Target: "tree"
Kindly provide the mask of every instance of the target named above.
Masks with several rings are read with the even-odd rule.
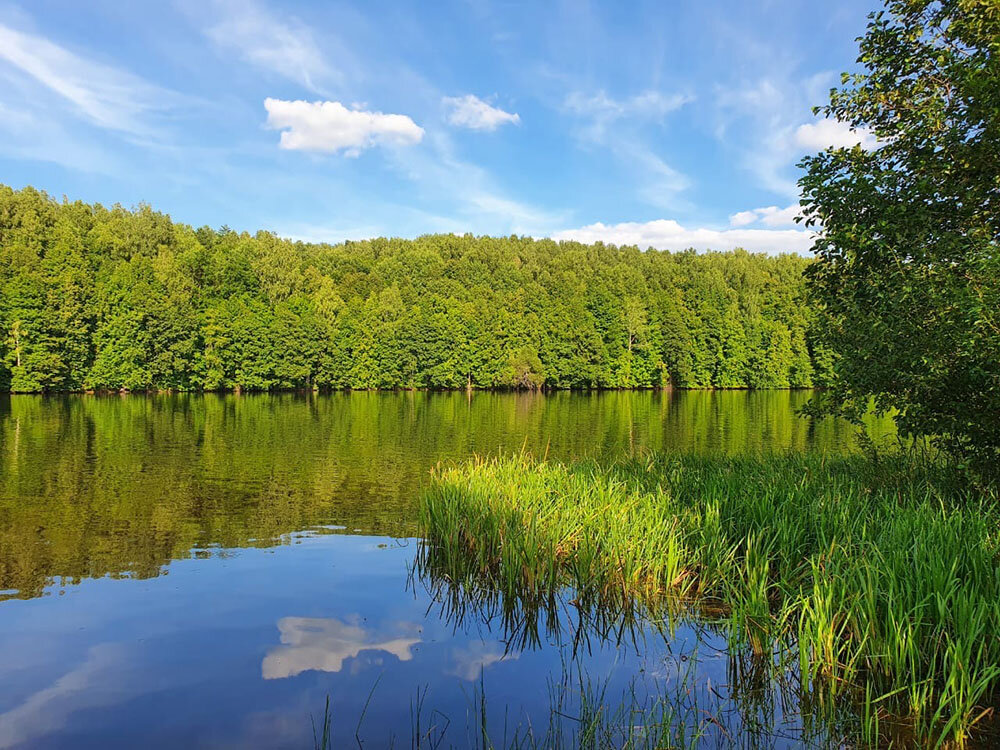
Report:
[[[830,103],[819,110],[868,136],[864,145],[832,149],[803,160],[803,214],[807,225],[822,228],[813,248],[819,260],[807,272],[809,289],[818,306],[821,338],[835,355],[832,388],[818,408],[858,418],[872,403],[880,413],[894,413],[903,435],[931,437],[952,453],[995,467],[1000,449],[1000,5],[994,0],[888,0],[884,11],[872,14],[865,36],[859,39],[861,73],[843,76],[843,88],[831,91]]]
[[[819,350],[803,297],[805,258],[745,253],[676,253],[526,238],[429,235],[410,240],[380,238],[334,245],[293,242],[262,231],[255,234],[184,226],[147,206],[132,209],[56,201],[31,187],[18,191],[0,185],[0,388],[29,391],[117,389],[446,388],[746,387],[756,383],[803,384]],[[779,373],[752,381],[748,363],[767,361],[771,350],[781,353],[785,339],[760,336],[762,330],[788,331],[795,360],[793,377],[783,361]]]
[[[724,388],[731,388],[749,385],[747,372],[748,364],[748,358],[747,354],[748,344],[745,326],[734,304],[727,309],[722,322],[721,338],[722,354],[717,371],[713,379],[717,387]]]
[[[526,345],[511,353],[509,363],[509,373],[506,384],[520,390],[538,390],[545,381],[541,362],[536,352]]]

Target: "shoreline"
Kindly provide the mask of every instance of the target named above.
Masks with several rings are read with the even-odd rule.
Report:
[[[299,388],[243,389],[239,388],[207,389],[92,389],[29,391],[2,391],[0,396],[48,396],[71,395],[103,396],[152,395],[216,395],[311,394],[323,395],[355,393],[449,393],[537,394],[564,393],[585,394],[598,393],[626,393],[649,392],[663,393],[678,392],[784,392],[821,391],[826,390],[820,386],[804,387],[757,388],[745,387],[690,387],[666,386],[604,387],[578,388],[545,387],[534,389],[526,389],[499,387],[448,388],[402,387],[392,388]]]

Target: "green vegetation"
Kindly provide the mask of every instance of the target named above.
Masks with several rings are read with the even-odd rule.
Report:
[[[1000,497],[968,488],[947,468],[903,458],[788,456],[718,458],[664,455],[609,464],[538,463],[523,456],[479,462],[439,472],[424,498],[420,522],[428,540],[423,564],[465,591],[491,590],[538,608],[569,587],[582,607],[620,609],[633,599],[653,608],[682,609],[726,620],[734,644],[748,644],[761,656],[783,649],[795,655],[803,690],[826,702],[848,701],[865,708],[860,738],[874,739],[884,712],[907,718],[921,737],[942,737],[961,742],[971,731],[1000,680],[1000,533]]]
[[[745,253],[679,254],[544,240],[443,235],[317,245],[285,241],[265,232],[251,234],[184,226],[144,205],[134,210],[55,201],[30,187],[17,191],[0,185],[0,388],[23,392],[90,389],[257,390],[284,388],[623,388],[655,386],[781,388],[810,386],[826,377],[829,359],[814,346],[801,273],[809,261],[797,256],[770,257]]]
[[[819,307],[823,339],[836,354],[836,378],[827,407],[852,417],[868,409],[872,399],[882,413],[895,412],[902,433],[935,436],[942,446],[988,470],[1000,464],[1000,5],[996,0],[888,0],[886,12],[875,14],[860,45],[861,74],[844,77],[844,88],[832,92],[825,114],[869,131],[881,142],[877,148],[833,149],[803,161],[808,174],[801,179],[803,212],[809,224],[821,224],[824,231],[814,246],[819,261],[808,270],[812,295]]]

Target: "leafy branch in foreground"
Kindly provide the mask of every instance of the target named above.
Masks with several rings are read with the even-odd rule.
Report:
[[[835,354],[834,387],[820,399],[824,410],[857,417],[873,402],[881,413],[894,413],[903,435],[932,435],[942,447],[987,469],[995,468],[1000,452],[1000,5],[994,0],[888,0],[885,11],[873,14],[860,46],[861,73],[843,76],[843,88],[832,90],[829,104],[819,111],[856,129],[867,146],[831,149],[803,160],[802,205],[806,225],[822,228],[813,248],[819,260],[807,270],[809,292],[819,308],[821,337]]]

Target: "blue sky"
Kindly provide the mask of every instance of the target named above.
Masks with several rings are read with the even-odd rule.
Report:
[[[17,4],[0,1],[0,182],[20,187],[29,183],[60,197],[129,205],[145,201],[188,224],[278,231],[280,235],[328,242],[382,235],[410,237],[431,232],[548,236],[662,247],[807,251],[809,236],[794,224],[798,159],[807,152],[868,138],[810,113],[856,59],[856,42],[877,0],[760,0],[663,0],[656,2],[409,0],[354,2],[251,0],[180,0],[157,2],[34,0]]]

